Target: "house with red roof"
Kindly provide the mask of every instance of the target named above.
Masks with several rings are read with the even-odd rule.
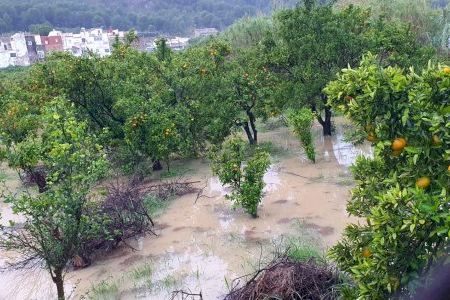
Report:
[[[41,41],[46,53],[54,51],[63,51],[64,49],[63,41],[61,36],[41,36]]]

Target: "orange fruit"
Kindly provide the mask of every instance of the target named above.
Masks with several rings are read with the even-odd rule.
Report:
[[[367,140],[371,142],[376,142],[377,140],[377,138],[375,134],[373,133],[369,133],[367,137]]]
[[[432,144],[436,146],[437,146],[441,144],[441,139],[438,137],[440,136],[434,135],[432,137]]]
[[[450,164],[448,167],[448,171],[450,172]]]
[[[403,138],[396,138],[392,143],[392,150],[397,151],[401,151],[406,147],[407,143],[407,141]]]
[[[429,177],[423,177],[419,178],[416,182],[416,186],[422,189],[425,189],[429,187],[431,183],[431,181]]]
[[[450,67],[444,67],[443,72],[446,74],[450,74]]]
[[[368,258],[372,256],[372,253],[370,249],[368,248],[364,248],[362,252],[362,256],[365,258]]]

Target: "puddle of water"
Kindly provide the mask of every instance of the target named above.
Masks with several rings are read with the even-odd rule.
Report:
[[[277,190],[281,183],[281,181],[279,175],[279,171],[276,165],[271,165],[270,169],[267,171],[263,178],[263,179],[265,183],[264,192],[273,192]]]
[[[342,132],[338,132],[334,138],[332,145],[334,156],[339,164],[339,165],[349,167],[355,162],[357,157],[361,155],[368,157],[373,157],[373,149],[367,144],[360,147],[356,147],[352,144],[344,141],[344,137]]]
[[[242,275],[251,271],[250,263],[258,261],[261,254],[261,245],[266,245],[273,239],[285,235],[301,235],[303,229],[316,236],[325,247],[331,246],[338,240],[346,225],[357,220],[348,217],[345,208],[349,195],[349,185],[341,183],[352,179],[346,168],[353,162],[358,154],[371,155],[370,146],[355,147],[342,141],[344,127],[338,120],[336,124],[337,134],[331,138],[316,138],[317,163],[313,164],[305,159],[297,139],[285,128],[261,134],[261,141],[269,141],[295,154],[280,158],[264,177],[266,184],[263,202],[258,209],[259,218],[253,219],[240,209],[232,209],[231,202],[223,198],[227,191],[220,183],[216,177],[212,177],[207,162],[199,160],[190,162],[189,169],[197,171],[188,177],[194,181],[200,180],[199,188],[208,182],[205,194],[211,197],[204,197],[196,200],[196,195],[186,195],[175,200],[171,203],[166,212],[157,219],[158,237],[148,236],[130,243],[140,251],[134,252],[128,248],[119,248],[106,257],[101,257],[90,267],[72,272],[68,274],[68,282],[77,286],[74,298],[79,299],[88,292],[92,285],[110,277],[119,278],[150,259],[153,271],[152,289],[140,289],[126,284],[118,291],[122,299],[167,299],[173,289],[181,288],[195,292],[201,290],[205,299],[215,299],[227,291],[224,278],[232,279],[237,275]],[[0,286],[7,286],[11,280],[0,276]],[[160,283],[166,281],[167,286],[161,290],[155,289]],[[315,136],[320,136],[320,126],[314,126]],[[168,285],[170,275],[175,283]],[[292,225],[301,222],[304,227]]]
[[[0,186],[0,191],[11,192],[17,191],[21,188],[21,184],[17,174],[12,170],[8,168],[4,164],[0,164],[0,178],[5,181],[4,186]],[[0,216],[1,214],[0,224],[3,226],[9,226],[11,220],[16,223],[20,223],[24,221],[23,217],[14,214],[9,204],[4,203],[3,199],[0,196]]]
[[[151,279],[152,284],[150,287],[145,282],[143,287],[138,288],[139,292],[135,293],[131,290],[121,293],[122,299],[133,299],[137,298],[150,300],[169,299],[173,290],[181,290],[190,291],[194,293],[202,292],[202,294],[208,295],[208,299],[221,299],[226,292],[226,287],[223,275],[227,273],[227,263],[222,260],[217,256],[205,254],[202,251],[198,250],[185,254],[173,253],[161,258],[158,267],[152,272]],[[214,284],[204,284],[212,281]]]
[[[208,188],[210,193],[213,194],[217,194],[217,192],[220,196],[224,196],[228,193],[228,189],[227,187],[222,185],[222,184],[217,176],[213,176],[215,177],[211,177],[208,182]]]

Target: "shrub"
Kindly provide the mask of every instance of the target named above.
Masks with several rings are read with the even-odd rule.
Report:
[[[269,154],[257,147],[246,161],[246,144],[242,139],[234,137],[223,143],[221,149],[216,149],[211,155],[213,173],[217,175],[222,184],[229,184],[232,190],[226,197],[231,200],[237,205],[241,206],[250,214],[254,217],[257,217],[257,207],[261,201],[264,184],[263,177],[270,165]]]
[[[292,110],[288,111],[287,117],[289,125],[291,126],[295,134],[299,139],[306,153],[309,160],[315,163],[315,153],[313,137],[311,131],[314,119],[314,114],[310,109],[304,108],[299,110]]]

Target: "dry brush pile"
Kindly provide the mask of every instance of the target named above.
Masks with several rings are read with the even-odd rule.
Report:
[[[155,224],[144,201],[149,195],[157,198],[163,201],[167,201],[170,196],[179,196],[191,193],[195,193],[199,190],[193,186],[193,182],[189,182],[177,180],[156,184],[153,182],[132,181],[121,182],[117,180],[107,185],[107,189],[106,196],[99,206],[92,206],[84,214],[88,217],[104,216],[103,227],[104,227],[103,234],[88,237],[82,245],[78,254],[72,261],[74,267],[78,268],[88,266],[91,259],[96,253],[101,252],[109,251],[115,248],[121,243],[131,247],[127,242],[128,239],[146,234],[157,234],[152,230]]]
[[[239,278],[233,282],[237,282],[224,300],[252,300],[275,299],[308,299],[312,300],[319,299],[335,299],[339,297],[335,288],[340,282],[338,274],[334,268],[327,265],[319,263],[313,259],[305,261],[296,261],[287,257],[282,257],[275,260],[266,267],[258,271],[242,286],[239,285]]]

